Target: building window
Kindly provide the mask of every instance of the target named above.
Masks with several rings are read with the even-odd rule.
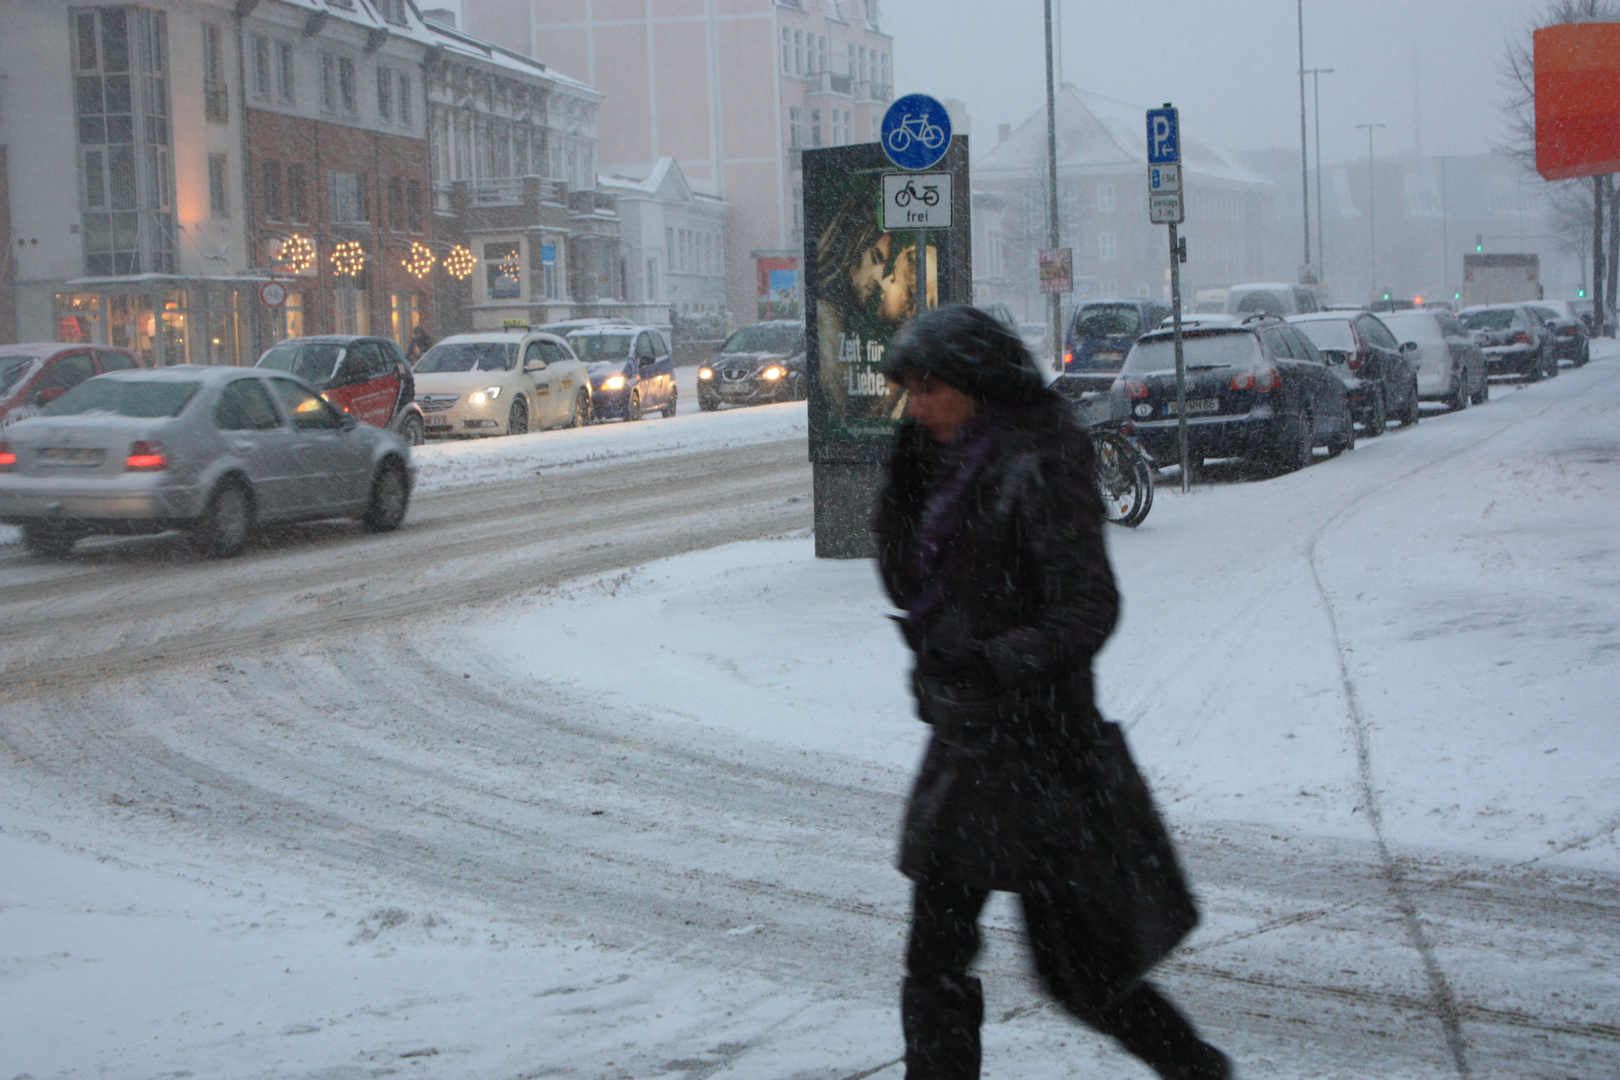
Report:
[[[358,112],[356,73],[354,61],[350,58],[344,57],[338,59],[338,83],[343,111],[353,114]]]
[[[216,24],[202,23],[203,45],[203,60],[205,89],[205,115],[209,121],[228,122],[228,99],[225,81],[220,29]]]
[[[280,162],[264,162],[262,169],[261,195],[266,219],[272,221],[283,221],[282,168]]]
[[[384,67],[378,67],[376,71],[377,107],[378,116],[385,121],[391,121],[393,116],[393,72]]]
[[[291,104],[296,102],[296,72],[293,46],[285,42],[277,42],[277,92],[279,100],[284,103]]]
[[[795,107],[789,107],[789,123],[790,149],[795,150],[801,149],[804,143],[803,120],[803,114],[802,109]]]
[[[1098,233],[1098,255],[1099,261],[1113,261],[1117,256],[1117,249],[1116,234],[1110,230]]]
[[[1099,213],[1108,214],[1114,213],[1116,200],[1114,184],[1099,184],[1096,190],[1096,208]]]
[[[337,87],[336,58],[323,54],[320,58],[321,74],[321,102],[323,109],[335,111],[337,106]]]
[[[493,242],[484,244],[484,257],[487,298],[491,300],[521,299],[521,280],[522,272],[519,243],[511,242]]]
[[[398,77],[398,117],[401,125],[410,126],[413,122],[413,107],[411,93],[411,80],[409,75],[401,73]]]
[[[304,224],[310,223],[308,195],[305,166],[301,163],[291,163],[286,166],[286,187],[287,221]]]
[[[261,99],[269,99],[271,82],[271,54],[269,41],[261,36],[255,36],[251,39],[252,49],[252,77],[255,96]]]
[[[782,71],[784,75],[792,74],[792,31],[786,27],[781,30],[782,38]]]
[[[794,31],[794,74],[803,76],[805,67],[804,58],[804,34],[800,31]]]
[[[365,223],[369,220],[366,199],[366,174],[357,172],[330,170],[329,175],[329,219],[333,224],[348,223]]]
[[[405,209],[404,186],[402,179],[398,177],[390,177],[388,181],[388,224],[390,229],[394,231],[403,231],[405,227]]]
[[[822,146],[822,134],[821,109],[810,109],[810,144],[813,148]]]
[[[823,36],[818,39],[818,59],[817,68],[818,72],[825,72],[830,70],[830,66],[828,61],[829,53],[829,43],[827,37]]]
[[[423,201],[423,190],[419,180],[412,179],[407,184],[407,227],[411,233],[421,233],[423,229],[424,208]]]
[[[223,218],[229,216],[227,157],[220,154],[209,154],[208,159],[208,173],[210,208],[212,216]]]

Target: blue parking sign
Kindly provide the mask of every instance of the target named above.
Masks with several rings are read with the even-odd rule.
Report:
[[[1167,106],[1160,109],[1149,109],[1146,114],[1147,160],[1149,165],[1159,165],[1176,164],[1180,163],[1178,109]]]
[[[880,130],[880,143],[885,154],[898,167],[910,170],[926,169],[934,165],[945,155],[950,143],[952,127],[948,112],[938,100],[924,94],[910,94],[893,101],[884,115]]]

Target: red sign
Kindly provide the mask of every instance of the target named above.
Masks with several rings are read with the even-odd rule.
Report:
[[[288,289],[278,281],[271,280],[263,283],[259,291],[261,302],[270,307],[278,307],[285,303],[288,295]]]
[[[1039,269],[1040,291],[1044,293],[1067,293],[1073,291],[1072,256],[1072,248],[1058,248],[1056,249],[1039,249]]]
[[[1620,22],[1559,24],[1534,31],[1536,168],[1545,179],[1554,180],[1620,172],[1620,60]]]

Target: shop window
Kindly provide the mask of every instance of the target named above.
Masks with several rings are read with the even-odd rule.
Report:
[[[57,293],[54,298],[57,317],[57,341],[74,343],[93,343],[103,341],[100,326],[100,295],[93,293]]]
[[[492,242],[484,244],[484,263],[487,300],[519,299],[522,293],[520,244],[512,242]]]
[[[334,316],[334,332],[344,334],[370,334],[369,314],[369,294],[364,275],[357,275],[353,277],[340,277],[335,281],[333,292]]]
[[[393,293],[390,297],[390,335],[403,351],[409,352],[414,331],[421,325],[421,293]]]

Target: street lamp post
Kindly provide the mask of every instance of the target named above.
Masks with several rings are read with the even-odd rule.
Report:
[[[1319,74],[1334,74],[1333,68],[1306,69],[1305,73],[1312,76],[1314,107],[1314,123],[1316,134],[1315,163],[1316,171],[1317,235],[1317,263],[1319,270],[1318,279],[1325,277],[1325,228],[1323,217],[1320,123]]]
[[[1298,35],[1298,68],[1301,132],[1301,167],[1304,258],[1300,273],[1302,279],[1311,272],[1310,207],[1308,175],[1308,155],[1304,77],[1306,73],[1304,66],[1302,0],[1296,0],[1296,8]]]
[[[1373,138],[1374,130],[1387,126],[1381,122],[1354,125],[1359,129],[1367,129],[1369,144],[1369,200],[1368,204],[1370,287],[1369,298],[1377,294],[1376,256],[1375,199]]]

